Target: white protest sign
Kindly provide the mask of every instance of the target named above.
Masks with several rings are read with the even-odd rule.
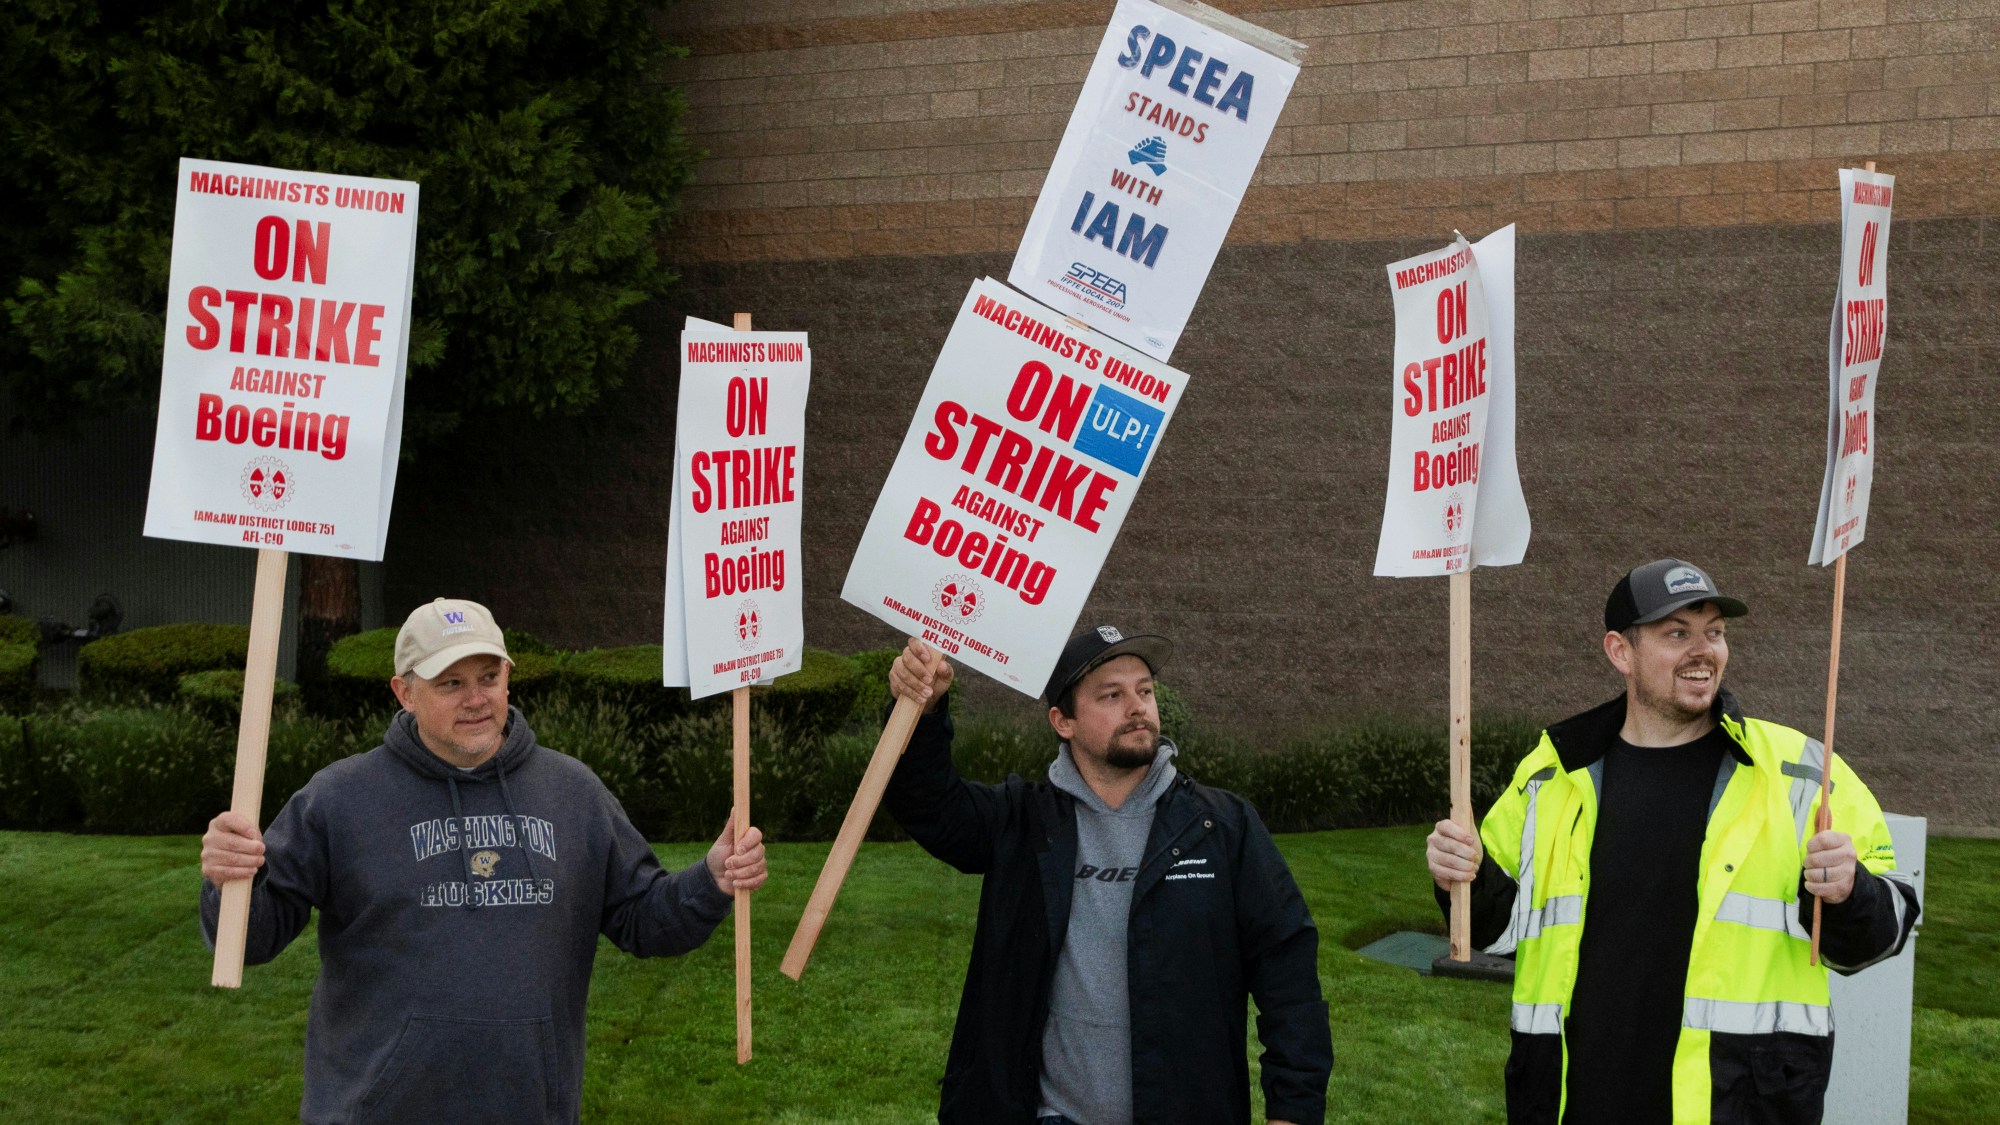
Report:
[[[1509,225],[1473,246],[1465,241],[1387,266],[1396,312],[1394,400],[1389,478],[1374,573],[1379,576],[1431,576],[1521,562],[1529,538],[1530,523],[1516,465],[1514,371],[1514,227]]]
[[[1161,360],[1170,358],[1298,73],[1304,46],[1201,4],[1175,0],[1119,0],[1032,214],[1007,280],[1033,299]]]
[[[1809,564],[1831,564],[1864,539],[1872,483],[1874,454],[1873,407],[1887,325],[1887,262],[1894,176],[1849,168],[1840,170],[1842,248],[1840,274],[1831,326],[1829,360],[1830,382],[1827,456]]]
[[[374,560],[384,552],[399,449],[409,337],[419,188],[414,183],[183,159],[180,163],[155,453],[144,532],[148,536]]]
[[[959,311],[857,549],[841,597],[1024,694],[1039,696],[1108,554],[1186,385],[1187,376],[1088,330],[1078,329],[990,278],[974,283]]]
[[[677,417],[663,653],[663,683],[689,687],[693,699],[772,679],[800,668],[804,643],[800,564],[805,408],[810,380],[810,354],[805,333],[739,332],[691,319],[681,338],[681,380]]]

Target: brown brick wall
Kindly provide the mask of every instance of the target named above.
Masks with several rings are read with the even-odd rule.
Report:
[[[1624,567],[1669,553],[1699,560],[1756,609],[1736,631],[1729,680],[1757,714],[1819,730],[1832,576],[1805,563],[1823,461],[1827,327],[1838,242],[1831,224],[1527,235],[1520,249],[1521,467],[1536,530],[1525,564],[1475,574],[1475,706],[1553,719],[1610,696],[1617,686],[1597,651],[1602,598]],[[1383,709],[1443,715],[1446,697],[1446,583],[1370,576],[1387,462],[1391,312],[1382,265],[1435,244],[1436,240],[1313,242],[1226,247],[1174,361],[1193,376],[1174,425],[1084,615],[1175,635],[1182,651],[1170,675],[1204,721],[1269,736],[1355,712]],[[447,591],[488,598],[504,621],[571,645],[658,640],[676,376],[671,335],[681,315],[753,311],[760,325],[811,332],[816,362],[808,419],[804,585],[809,643],[846,650],[892,643],[889,628],[837,599],[846,566],[966,284],[1007,266],[1007,253],[696,265],[658,319],[652,358],[623,390],[585,421],[469,436],[463,454],[432,457],[403,473],[391,541],[390,613]],[[2000,595],[1987,562],[2000,551],[2000,458],[1982,432],[2000,395],[2000,327],[1992,278],[2000,271],[2000,218],[1898,221],[1889,253],[1892,325],[1878,402],[1880,457],[1870,534],[1851,562],[1839,742],[1889,804],[1951,824],[2000,825],[1988,794],[2000,786]],[[1031,709],[1005,688],[975,684],[988,698]]]
[[[2000,212],[2000,3],[1995,0],[1798,0],[1694,5],[1627,0],[1415,0],[1311,6],[1252,0],[1218,5],[1309,44],[1305,67],[1231,235],[1233,243],[1395,237],[1520,222],[1527,232],[1802,222],[1833,215],[1832,168],[1871,158],[1909,180],[1899,193],[1899,218]],[[709,153],[674,250],[682,259],[781,259],[1009,250],[1016,244],[1112,6],[1066,0],[1001,3],[768,3],[683,5],[668,31],[694,51],[672,76],[689,88],[692,127]]]

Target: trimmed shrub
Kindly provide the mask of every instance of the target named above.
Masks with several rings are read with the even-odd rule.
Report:
[[[517,652],[510,647],[513,666],[508,676],[509,702],[515,706],[532,707],[538,705],[560,689],[562,668],[568,657],[562,654],[525,650]]]
[[[393,676],[394,646],[399,627],[384,627],[343,637],[330,645],[326,658],[326,699],[323,704],[316,700],[313,706],[333,715],[354,715],[383,707],[386,702],[392,702],[387,681]]]
[[[780,677],[753,693],[757,707],[780,725],[798,731],[802,736],[817,737],[841,727],[852,713],[864,685],[862,673],[849,658],[826,650],[807,648],[803,651],[800,670]]]
[[[213,669],[185,674],[179,679],[178,696],[183,704],[217,725],[233,729],[240,724],[246,673],[241,669]],[[279,678],[274,684],[273,715],[290,710],[297,702],[300,690],[297,684]]]
[[[1162,736],[1178,744],[1194,735],[1192,715],[1186,701],[1168,685],[1155,681],[1155,700],[1160,722]]]
[[[27,618],[16,615],[0,615],[0,646],[20,644],[35,647],[39,646],[41,638],[40,630],[36,623]]]
[[[32,708],[37,688],[40,656],[39,651],[33,644],[0,643],[0,714],[24,714]]]
[[[214,623],[181,623],[138,629],[88,642],[78,651],[79,693],[89,699],[110,702],[169,702],[176,696],[181,676],[190,672],[230,668],[241,670],[246,662],[249,633],[247,626]]]
[[[0,827],[35,829],[71,829],[80,825],[84,816],[76,790],[63,769],[63,759],[68,747],[67,724],[59,719],[23,715],[15,717],[0,716]]]
[[[560,689],[579,699],[625,707],[633,711],[635,720],[646,723],[672,722],[688,713],[690,704],[687,689],[662,687],[662,646],[644,644],[587,650],[566,655],[558,676]]]
[[[94,832],[139,833],[199,832],[228,803],[234,743],[230,733],[185,708],[116,708],[82,716],[68,728],[62,768],[76,788],[83,811],[83,827]]]
[[[503,642],[510,656],[516,658],[526,653],[533,653],[545,655],[557,655],[560,651],[532,634],[522,630],[502,628]]]
[[[856,698],[850,713],[851,720],[863,726],[880,727],[890,700],[888,673],[896,658],[903,650],[899,647],[866,650],[853,654],[848,659],[855,668],[859,677]]]

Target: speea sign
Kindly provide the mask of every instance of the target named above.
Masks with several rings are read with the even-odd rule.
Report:
[[[1154,357],[1166,360],[1178,340],[1297,75],[1303,46],[1208,7],[1183,0],[1119,0],[1007,279],[1028,295]],[[1086,278],[1117,278],[1122,289],[1115,301]]]

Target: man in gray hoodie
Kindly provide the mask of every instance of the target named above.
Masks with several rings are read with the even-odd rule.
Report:
[[[1098,626],[1069,641],[1047,686],[1048,720],[1061,742],[1045,783],[978,784],[959,776],[950,758],[951,721],[942,703],[954,675],[947,660],[913,639],[889,671],[894,695],[924,701],[925,712],[884,796],[887,809],[922,847],[961,870],[984,876],[973,950],[943,1081],[939,1120],[953,1125],[1248,1125],[1250,1110],[1245,1042],[1246,1002],[1256,1000],[1267,1121],[1319,1125],[1332,1063],[1330,1029],[1317,971],[1317,933],[1295,882],[1252,807],[1232,793],[1197,784],[1174,767],[1174,746],[1161,738],[1153,675],[1172,650],[1167,638]]]
[[[539,745],[520,712],[507,705],[508,660],[502,634],[483,605],[440,598],[412,612],[398,636],[393,690],[402,707],[378,748],[324,768],[284,806],[266,833],[232,811],[216,816],[203,838],[200,914],[205,938],[213,947],[223,881],[254,877],[245,961],[267,963],[299,934],[316,908],[321,965],[308,1016],[301,1120],[311,1125],[374,1122],[577,1122],[580,1114],[586,998],[599,933],[636,956],[675,955],[699,947],[728,912],[734,890],[755,890],[767,876],[760,832],[750,827],[731,846],[731,824],[701,864],[668,874],[602,782],[580,761]]]

